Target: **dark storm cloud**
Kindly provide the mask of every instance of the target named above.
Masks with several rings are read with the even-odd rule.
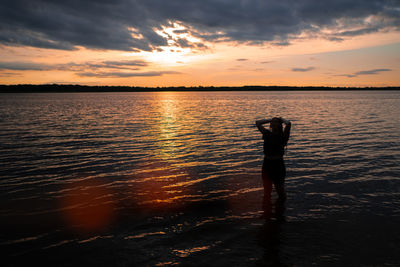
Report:
[[[92,49],[136,51],[150,51],[168,45],[205,49],[204,41],[216,42],[229,41],[258,45],[267,42],[276,45],[289,45],[291,40],[299,38],[322,38],[339,41],[354,36],[386,30],[399,30],[400,20],[400,0],[332,0],[328,1],[314,0],[201,0],[79,0],[60,1],[48,0],[14,0],[0,2],[0,44],[16,46],[27,46],[68,50],[77,49],[81,46]],[[166,33],[159,35],[158,31],[163,31],[162,26],[172,26],[176,21],[186,29],[176,29],[173,33],[182,35],[178,38]],[[189,41],[187,37],[188,33],[200,39],[200,42]]]
[[[306,72],[311,71],[315,69],[315,67],[309,67],[305,68],[292,68],[292,71],[295,72]]]
[[[175,41],[175,45],[182,48],[195,48],[200,50],[206,48],[206,46],[204,44],[200,43],[190,42],[189,40],[182,38],[177,38]]]
[[[392,69],[383,68],[381,69],[376,69],[361,71],[352,74],[348,74],[338,75],[339,76],[344,76],[350,78],[356,77],[362,75],[374,75],[382,73],[380,72],[385,72],[392,71]]]

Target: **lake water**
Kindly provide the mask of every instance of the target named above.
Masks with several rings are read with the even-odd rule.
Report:
[[[9,265],[37,262],[54,266],[98,265],[121,266],[163,266],[178,265],[201,266],[259,266],[361,265],[400,266],[400,91],[352,91],[316,92],[208,92],[0,94],[0,224],[1,228],[0,247]],[[254,120],[277,115],[292,121],[292,131],[285,157],[287,170],[286,186],[288,197],[283,219],[263,220],[261,202],[263,193],[260,173],[263,157],[261,135],[254,126]]]

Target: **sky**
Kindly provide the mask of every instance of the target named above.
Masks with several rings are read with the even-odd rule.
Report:
[[[400,0],[279,0],[96,0],[71,0],[67,1],[45,0],[1,0],[0,5],[0,84],[70,84],[148,86],[236,86],[253,85],[308,86],[400,86]]]

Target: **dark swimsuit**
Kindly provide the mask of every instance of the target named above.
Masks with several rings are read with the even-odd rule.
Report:
[[[264,152],[265,156],[262,168],[262,178],[272,180],[276,184],[283,184],[286,176],[286,170],[283,158],[284,148],[288,140],[288,136],[274,134],[268,131],[263,134],[264,144]],[[277,157],[277,159],[270,159],[267,157]]]
[[[285,180],[286,174],[286,168],[283,159],[266,159],[265,157],[262,167],[262,178],[271,180],[276,184],[283,184]]]

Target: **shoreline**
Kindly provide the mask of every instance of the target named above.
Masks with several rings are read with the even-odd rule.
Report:
[[[183,86],[171,87],[147,87],[125,86],[99,86],[77,85],[69,84],[71,85],[47,84],[40,85],[22,84],[17,85],[0,85],[0,93],[72,93],[109,92],[173,92],[218,91],[395,91],[400,90],[400,87],[347,87],[303,86],[214,86],[205,86],[187,87]]]

